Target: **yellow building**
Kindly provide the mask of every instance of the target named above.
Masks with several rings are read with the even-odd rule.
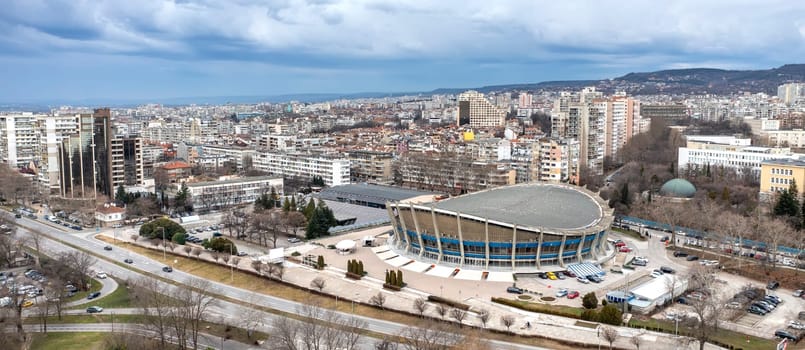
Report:
[[[798,195],[802,196],[805,189],[805,161],[796,159],[777,159],[775,160],[768,160],[761,163],[760,190],[760,194],[761,198],[770,199],[773,194],[780,191],[788,190],[792,183],[797,183]]]

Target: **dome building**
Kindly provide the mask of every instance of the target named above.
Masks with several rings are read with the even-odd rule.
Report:
[[[387,204],[393,230],[389,243],[390,248],[400,254],[419,260],[472,269],[516,270],[520,271],[537,270],[547,266],[565,266],[565,264],[597,259],[606,255],[606,233],[613,220],[613,210],[597,195],[583,188],[566,185],[542,183],[531,183],[495,188],[431,203],[421,204],[398,202]]]
[[[659,191],[662,196],[670,198],[685,199],[689,199],[694,197],[697,191],[694,185],[688,181],[684,179],[679,178],[675,178],[670,180],[663,184]]]

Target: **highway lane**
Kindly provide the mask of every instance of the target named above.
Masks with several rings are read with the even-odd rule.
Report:
[[[130,251],[114,247],[112,251],[102,250],[106,243],[91,238],[92,233],[83,232],[78,234],[61,232],[39,221],[23,218],[17,221],[21,226],[17,234],[26,235],[30,234],[25,227],[34,229],[55,237],[65,242],[99,254],[113,261],[122,262],[126,257],[134,260],[133,268],[139,269],[182,284],[188,285],[192,281],[201,279],[176,269],[170,273],[162,272],[163,265],[149,258]],[[298,314],[303,304],[249,291],[209,280],[211,285],[209,289],[212,293],[290,313]],[[366,322],[368,330],[382,334],[393,335],[400,334],[408,325],[339,312],[342,317],[356,317]],[[124,268],[104,259],[98,259],[95,266],[122,280],[134,280],[141,277],[140,273]],[[247,307],[219,299],[217,311],[231,318],[245,313]],[[73,248],[47,238],[42,240],[40,247],[49,254],[73,250]],[[496,346],[507,349],[518,350],[545,350],[545,348],[506,342],[495,342]],[[276,315],[264,312],[266,323],[269,324]],[[362,344],[373,343],[375,339],[364,339]]]

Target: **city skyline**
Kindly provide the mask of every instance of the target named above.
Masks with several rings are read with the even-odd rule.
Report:
[[[317,2],[200,1],[136,2],[92,2],[88,3],[11,1],[4,4],[0,17],[5,32],[0,41],[0,61],[6,69],[2,75],[7,82],[0,90],[3,102],[38,102],[76,100],[154,100],[198,96],[266,96],[313,93],[401,92],[555,80],[606,79],[632,72],[694,67],[737,69],[767,68],[797,61],[804,51],[805,25],[801,18],[805,5],[781,1],[769,2],[706,3],[683,1],[664,6],[641,2],[612,4],[592,2],[568,4],[520,2],[464,2],[365,4],[349,1]]]

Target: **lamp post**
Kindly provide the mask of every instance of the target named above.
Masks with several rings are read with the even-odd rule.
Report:
[[[234,266],[231,262],[230,264],[231,272],[231,283],[235,282],[234,281]],[[230,240],[229,249],[230,247],[230,262],[233,256],[233,245]]]

